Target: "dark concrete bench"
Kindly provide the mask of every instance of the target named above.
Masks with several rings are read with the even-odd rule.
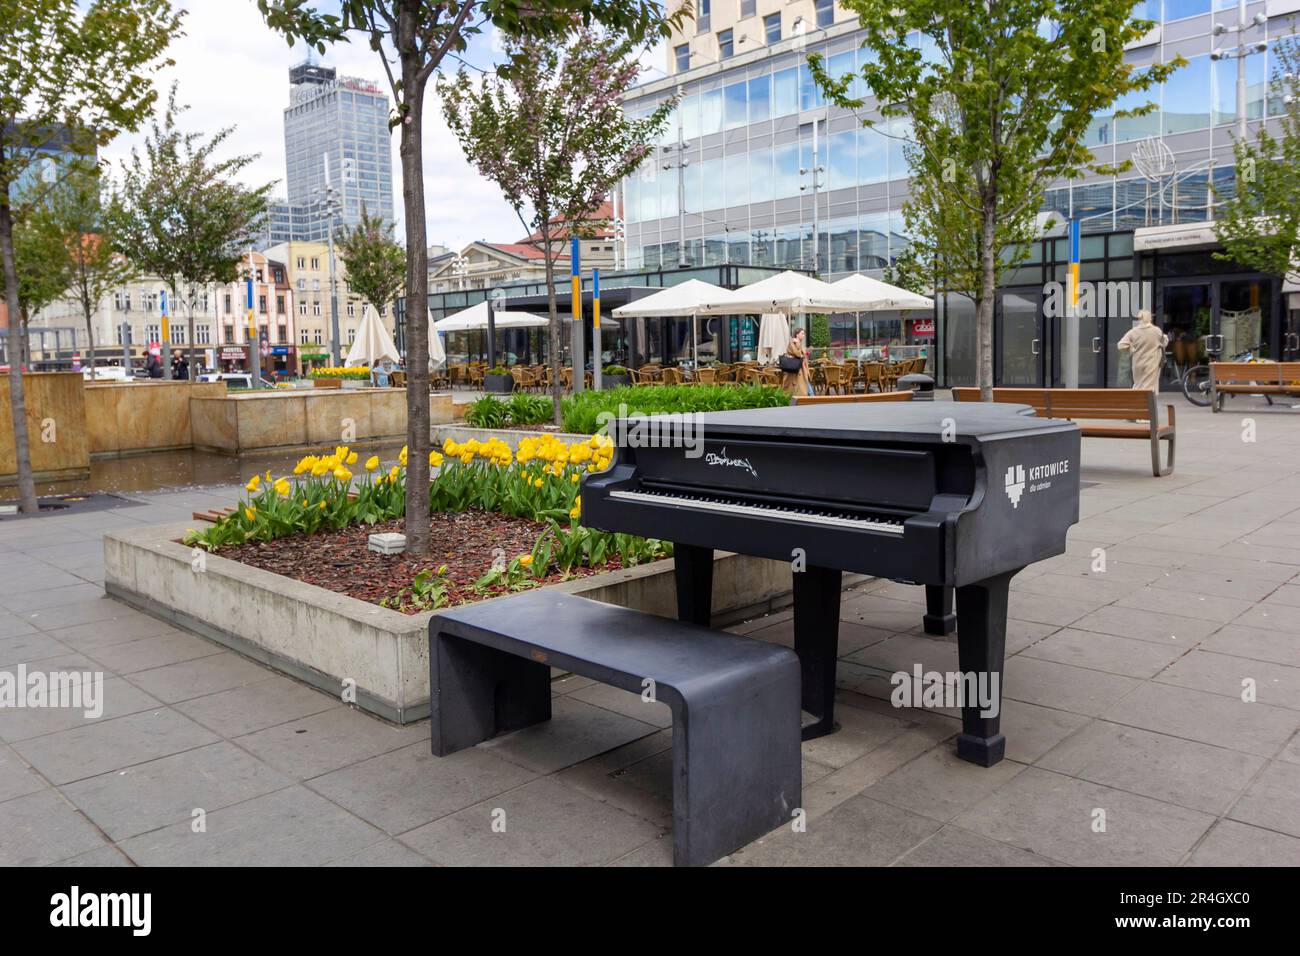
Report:
[[[499,735],[551,718],[550,670],[552,666],[639,694],[652,686],[655,699],[670,706],[673,719],[674,862],[678,865],[705,865],[788,822],[801,800],[800,727],[800,668],[797,656],[788,648],[543,589],[444,611],[430,619],[431,739],[433,755],[444,756]]]

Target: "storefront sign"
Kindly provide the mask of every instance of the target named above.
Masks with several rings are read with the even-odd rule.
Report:
[[[935,322],[933,318],[920,318],[911,320],[911,335],[918,337],[933,337],[935,334]]]
[[[243,347],[223,347],[221,350],[221,360],[226,361],[239,361],[245,359],[245,351]]]
[[[1185,223],[1166,226],[1142,227],[1134,230],[1133,247],[1135,251],[1149,251],[1176,248],[1184,249],[1198,247],[1210,247],[1220,244],[1214,224]]]

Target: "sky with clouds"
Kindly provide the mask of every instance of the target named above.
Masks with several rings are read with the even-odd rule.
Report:
[[[289,100],[288,67],[307,58],[305,47],[291,48],[282,37],[266,27],[253,0],[179,0],[185,10],[184,35],[175,39],[169,51],[176,64],[157,75],[162,102],[172,81],[178,82],[178,101],[191,107],[181,120],[183,129],[211,132],[233,124],[237,129],[227,142],[230,153],[258,153],[260,158],[246,169],[243,178],[252,185],[278,180],[277,193],[284,195],[285,159],[282,113]],[[424,162],[428,241],[458,248],[475,239],[512,242],[524,234],[516,215],[494,184],[480,177],[464,158],[457,142],[444,123],[431,81],[425,107]],[[333,45],[318,61],[337,68],[342,73],[374,80],[387,90],[387,81],[377,54],[362,42]],[[500,46],[490,34],[474,38],[464,57],[478,68],[490,68]],[[121,137],[101,153],[116,168],[143,139],[143,134]],[[401,171],[397,153],[398,137],[392,139],[395,214],[401,219]],[[447,60],[443,68],[453,70],[460,64]],[[333,5],[327,0],[320,0],[321,10]]]

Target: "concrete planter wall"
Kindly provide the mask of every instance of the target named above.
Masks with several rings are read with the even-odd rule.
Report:
[[[236,454],[268,450],[310,449],[335,445],[343,440],[344,426],[351,425],[351,443],[387,441],[399,442],[405,439],[407,390],[399,388],[350,388],[346,387],[237,393],[215,398],[193,398],[190,407],[194,448]],[[455,418],[451,393],[434,393],[429,396],[431,422],[448,422]]]
[[[225,382],[202,383],[186,381],[151,380],[117,384],[85,384],[86,424],[92,458],[114,457],[158,450],[190,448],[193,444],[190,405],[192,399],[221,399],[228,393]]]
[[[401,724],[429,716],[427,627],[433,612],[409,616],[214,555],[202,555],[201,571],[192,550],[177,542],[191,525],[172,524],[109,532],[104,536],[105,590],[111,596],[332,693],[341,693],[344,679],[355,680],[358,707]],[[760,614],[790,603],[791,572],[788,564],[739,555],[719,554],[715,563],[714,622],[726,623]],[[551,586],[555,589],[666,616],[675,616],[675,590],[671,560]],[[862,579],[846,575],[846,584]]]
[[[38,481],[81,479],[89,476],[90,447],[87,436],[86,410],[82,374],[78,372],[44,372],[22,374],[29,451],[34,478]],[[16,483],[17,462],[9,397],[9,373],[0,374],[0,486]]]

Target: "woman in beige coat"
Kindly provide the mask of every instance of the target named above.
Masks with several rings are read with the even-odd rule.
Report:
[[[1139,324],[1124,335],[1117,344],[1118,350],[1131,352],[1133,389],[1158,390],[1160,371],[1169,337],[1153,324],[1153,314],[1145,309],[1138,313]]]
[[[782,388],[789,394],[793,396],[806,396],[812,394],[808,365],[807,353],[804,344],[806,332],[801,328],[794,333],[787,347],[785,355],[796,357],[802,361],[798,372],[783,372],[782,381]]]

